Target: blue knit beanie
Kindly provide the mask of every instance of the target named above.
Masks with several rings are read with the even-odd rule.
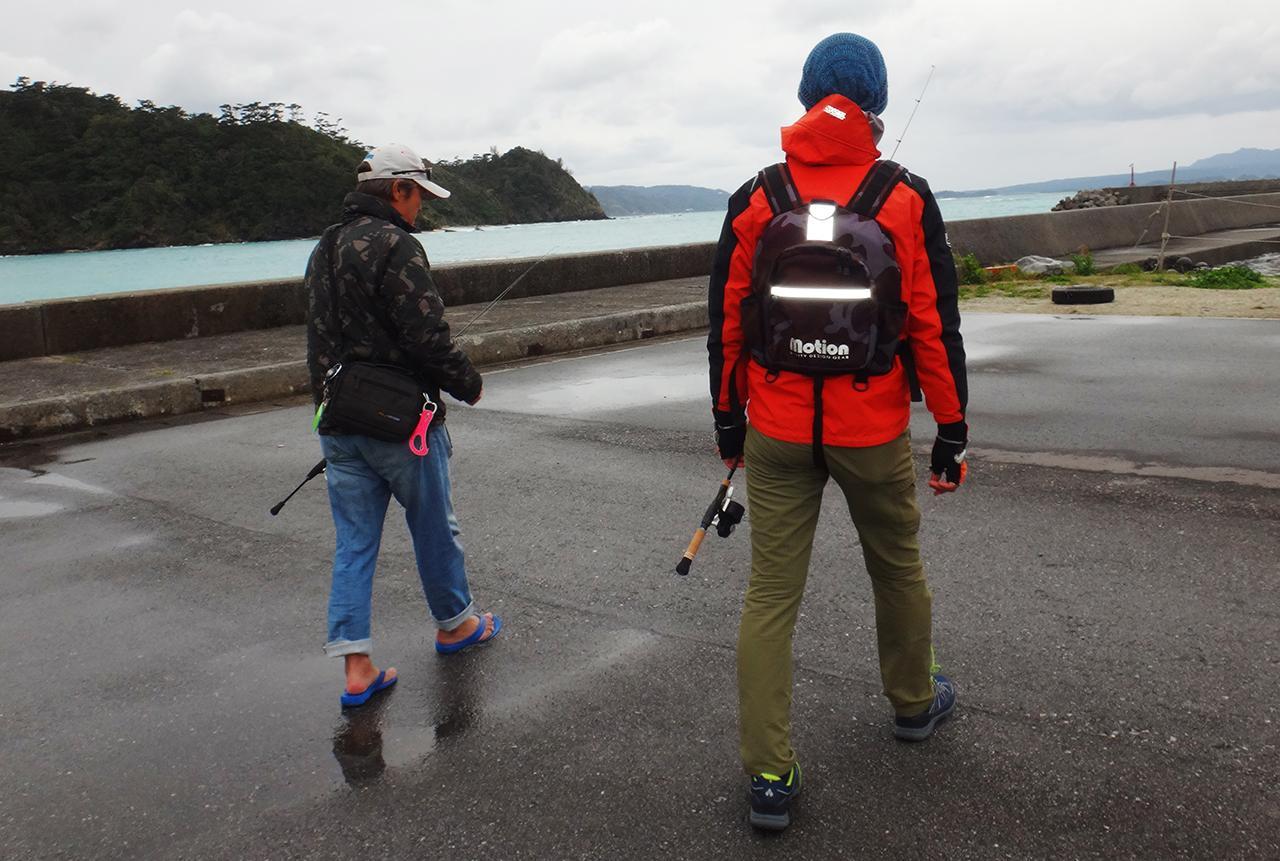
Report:
[[[813,48],[805,62],[798,91],[799,99],[807,111],[828,95],[839,94],[855,102],[864,110],[879,115],[886,109],[888,96],[886,66],[881,52],[872,41],[853,33],[837,33],[824,39]]]

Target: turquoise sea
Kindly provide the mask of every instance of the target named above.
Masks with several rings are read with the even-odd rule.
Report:
[[[121,292],[297,277],[302,274],[315,239],[0,257],[0,304]],[[716,241],[724,217],[720,211],[629,217],[609,220],[466,228],[420,234],[432,265],[475,260],[514,258],[625,248]],[[1056,192],[938,200],[947,221],[1048,211],[1064,195]]]

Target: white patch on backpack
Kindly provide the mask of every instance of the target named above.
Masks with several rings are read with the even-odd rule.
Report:
[[[846,344],[830,343],[822,339],[808,342],[798,338],[791,338],[789,344],[791,354],[799,356],[815,356],[819,358],[841,358],[850,356],[850,347]]]
[[[846,112],[840,110],[830,105],[824,106],[824,112],[840,120],[845,120],[847,116]]]

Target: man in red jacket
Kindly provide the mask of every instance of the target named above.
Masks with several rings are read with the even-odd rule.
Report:
[[[746,463],[753,563],[738,638],[741,756],[751,782],[751,824],[761,828],[784,829],[790,822],[789,804],[800,788],[800,771],[790,740],[793,633],[806,578],[824,486],[833,477],[846,498],[873,586],[882,682],[895,712],[894,733],[900,740],[923,741],[955,707],[955,688],[933,662],[930,595],[920,558],[915,478],[908,431],[911,398],[917,384],[938,424],[929,484],[937,494],[957,490],[965,475],[967,385],[954,264],[938,206],[924,180],[889,162],[877,166],[887,88],[884,60],[872,41],[843,32],[819,42],[806,61],[798,94],[808,113],[781,131],[786,165],[767,169],[731,196],[710,283],[710,378],[719,453],[727,465]],[[804,281],[812,286],[783,286],[758,268],[780,257],[768,247],[777,218],[809,217],[808,240],[832,240],[832,230],[821,231],[828,204],[809,207],[813,200],[844,204],[840,217],[883,238],[878,264],[871,243],[853,243],[842,272],[871,270],[875,299],[853,309],[845,301],[873,295],[871,287],[847,286],[827,295],[824,279]],[[825,332],[842,332],[884,360],[856,373],[792,370],[768,358],[790,347],[796,369],[826,357],[844,360],[849,349],[832,340],[780,336],[796,315],[759,320],[763,288],[774,302],[844,296]],[[879,314],[879,325],[858,333],[858,315]]]

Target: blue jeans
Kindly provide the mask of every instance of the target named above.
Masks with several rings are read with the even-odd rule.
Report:
[[[329,656],[370,653],[372,585],[387,507],[392,496],[404,507],[423,590],[436,626],[445,631],[456,629],[473,614],[473,604],[467,581],[457,521],[452,507],[449,468],[452,446],[448,432],[442,425],[429,431],[429,454],[423,458],[413,454],[405,442],[389,443],[358,435],[321,435],[321,449],[327,461],[326,478],[336,533],[336,547],[328,613],[328,640],[324,649]]]

